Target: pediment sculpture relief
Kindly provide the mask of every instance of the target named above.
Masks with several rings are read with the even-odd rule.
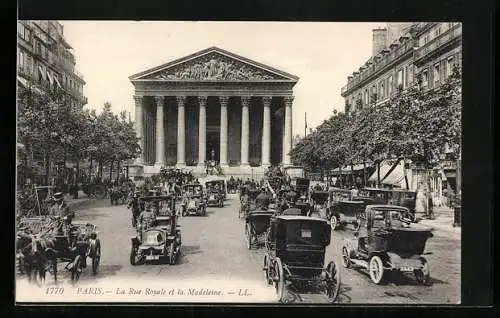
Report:
[[[211,54],[166,70],[162,73],[154,76],[153,79],[180,80],[263,80],[284,79],[279,76],[265,71],[252,66],[247,65],[241,62],[233,60],[217,54]]]

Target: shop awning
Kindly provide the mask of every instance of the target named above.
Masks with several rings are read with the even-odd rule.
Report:
[[[46,80],[46,73],[44,69],[40,66],[38,66],[38,68],[43,79],[44,80]]]
[[[54,76],[54,79],[58,87],[62,89],[62,87],[59,81],[58,80],[57,76]]]
[[[384,178],[388,173],[393,165],[393,164],[388,163],[387,161],[384,161],[380,163],[380,176],[381,182],[382,182]],[[376,169],[373,173],[368,180],[368,181],[377,182],[378,178],[378,174],[377,170],[379,169]]]
[[[404,164],[405,163],[401,162],[397,164],[397,165],[389,174],[387,177],[382,180],[381,181],[382,184],[393,185],[395,185],[400,186],[402,181],[404,180]]]
[[[23,77],[17,76],[17,79],[18,81],[21,85],[22,86],[27,89],[31,89],[36,93],[42,95],[45,93],[34,85],[30,85],[30,83],[25,79]]]
[[[52,84],[53,86],[54,82],[53,77],[50,72],[51,71],[47,71],[47,76],[49,80],[51,86]]]

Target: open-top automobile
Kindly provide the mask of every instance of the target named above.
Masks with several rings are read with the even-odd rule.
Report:
[[[411,220],[406,218],[409,212],[407,208],[389,205],[368,205],[359,229],[354,234],[355,238],[346,240],[342,247],[342,264],[347,268],[356,266],[368,270],[371,280],[376,284],[380,284],[385,281],[389,273],[397,272],[414,274],[418,283],[427,284],[430,279],[430,271],[428,263],[424,255],[431,253],[424,253],[427,240],[433,236],[431,229],[420,225],[411,223]]]
[[[206,214],[207,201],[202,184],[187,184],[182,187],[183,193],[183,201],[181,205],[182,211],[182,216],[196,215],[201,216],[205,216]]]
[[[180,253],[181,241],[181,229],[178,223],[178,217],[175,211],[175,203],[171,196],[154,196],[150,197],[144,197],[143,200],[156,206],[155,217],[150,226],[139,228],[136,236],[131,237],[131,244],[130,261],[131,265],[137,265],[152,261],[160,261],[167,260],[170,265],[176,264]]]

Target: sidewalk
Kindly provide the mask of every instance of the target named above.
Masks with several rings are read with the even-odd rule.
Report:
[[[452,208],[446,207],[435,207],[434,210],[435,218],[434,220],[422,218],[419,223],[420,224],[433,228],[435,231],[444,232],[452,235],[457,237],[461,237],[461,227],[453,227],[454,219],[454,212]]]
[[[76,208],[80,207],[89,203],[95,202],[96,199],[92,198],[90,198],[86,195],[80,190],[78,194],[78,199],[74,199],[72,195],[67,194],[64,199],[67,204],[70,208]]]

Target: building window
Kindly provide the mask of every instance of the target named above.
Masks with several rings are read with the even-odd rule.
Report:
[[[403,85],[403,69],[401,69],[397,72],[397,76],[396,83],[397,87],[399,87]]]
[[[18,65],[19,69],[24,69],[25,65],[25,55],[23,51],[19,50],[18,53]]]
[[[381,98],[385,98],[385,86],[383,82],[380,84],[380,89],[381,87],[380,92]]]
[[[31,33],[29,29],[25,27],[22,23],[18,23],[18,33],[20,37],[24,40],[28,42],[30,42],[30,37]]]
[[[446,64],[446,77],[450,77],[453,72],[454,65],[454,61],[453,56],[452,56],[448,58]]]
[[[422,85],[423,87],[427,87],[428,85],[428,74],[427,70],[424,70],[422,73]]]
[[[440,80],[440,64],[438,63],[434,65],[434,72],[433,74],[434,86],[438,84],[439,84]]]
[[[424,44],[427,44],[428,43],[430,39],[430,36],[427,32],[424,36]]]
[[[439,36],[441,33],[441,27],[439,24],[435,30],[435,37]]]
[[[391,95],[393,92],[393,76],[391,75],[388,80],[388,95]]]

